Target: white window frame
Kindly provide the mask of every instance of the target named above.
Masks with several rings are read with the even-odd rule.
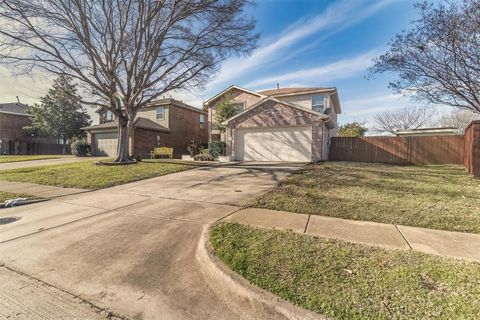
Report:
[[[114,115],[112,111],[108,110],[107,110],[105,114],[105,119],[104,117],[105,122],[110,122],[114,120]]]
[[[204,114],[200,114],[199,117],[200,128],[202,128],[202,130],[205,126],[205,116]]]
[[[245,102],[240,102],[234,103],[235,108],[237,109],[237,113],[243,112],[246,108],[246,102],[244,101]]]
[[[311,106],[312,110],[316,112],[323,113],[325,110],[325,95],[321,94],[314,94],[316,95],[312,95],[311,100]],[[321,96],[322,98],[322,104],[314,104],[314,97],[316,97],[317,96]],[[322,109],[323,110],[319,111],[315,110],[315,107],[320,107],[321,105]]]
[[[165,118],[165,109],[167,109],[163,106],[160,106],[156,108],[156,120],[164,120]],[[160,113],[159,110],[163,110],[164,111]],[[161,117],[158,116],[162,115],[161,116]]]

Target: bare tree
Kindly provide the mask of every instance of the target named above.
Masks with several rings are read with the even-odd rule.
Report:
[[[118,120],[118,145],[116,162],[129,160],[129,141],[132,135],[133,121],[138,110],[169,91],[187,90],[202,87],[218,69],[219,63],[232,54],[248,54],[256,45],[257,35],[253,33],[255,23],[244,11],[250,0],[31,0],[0,0],[0,62],[27,72],[34,68],[42,69],[54,74],[70,76],[90,92],[83,102],[92,105],[104,106],[113,112]]]
[[[374,64],[370,70],[372,75],[376,73],[392,72],[398,74],[399,79],[390,83],[390,87],[397,92],[408,94],[422,101],[437,104],[441,104],[480,112],[480,0],[459,0],[455,1],[444,1],[437,5],[433,5],[429,0],[415,4],[419,12],[419,19],[414,21],[412,29],[399,33],[392,39],[389,50],[384,54],[376,59]]]
[[[467,127],[471,122],[476,120],[480,120],[480,114],[473,112],[469,110],[462,110],[456,109],[449,113],[443,115],[439,117],[437,124],[441,127],[454,127],[459,129],[459,133],[463,133]]]
[[[433,120],[433,110],[430,108],[410,107],[406,107],[398,110],[388,111],[374,114],[374,120],[373,131],[380,133],[386,132],[394,134],[399,130],[415,129],[429,125],[433,125],[432,118]]]

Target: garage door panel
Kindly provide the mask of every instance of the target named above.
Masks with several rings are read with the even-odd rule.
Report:
[[[237,160],[253,161],[302,161],[309,162],[311,158],[312,130],[311,126],[306,127],[278,127],[242,129],[237,129],[235,138],[236,144],[235,151]]]
[[[117,137],[117,133],[97,133],[95,134],[94,135],[94,141],[95,147],[94,154],[98,156],[115,156],[116,154],[118,140]]]

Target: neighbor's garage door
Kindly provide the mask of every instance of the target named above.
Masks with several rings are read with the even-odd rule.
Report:
[[[116,155],[117,145],[118,140],[116,131],[111,133],[94,133],[94,155],[99,156],[112,156]]]
[[[311,162],[312,129],[310,125],[307,127],[277,127],[261,128],[237,129],[235,139],[235,159],[247,161],[288,161]]]

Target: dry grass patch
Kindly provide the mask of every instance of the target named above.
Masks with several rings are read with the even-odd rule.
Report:
[[[461,166],[402,166],[370,164],[329,162],[309,166],[255,201],[252,206],[271,209],[360,220],[364,220],[454,231],[480,233],[480,180],[469,177]]]
[[[217,255],[232,269],[254,284],[300,306],[335,319],[476,319],[480,313],[480,264],[450,259],[409,251],[390,250],[297,234],[292,232],[264,230],[230,223],[219,223],[212,228],[211,242]]]
[[[147,163],[141,162],[137,164],[117,166],[100,166],[91,161],[83,161],[69,164],[55,165],[7,170],[0,171],[0,180],[11,181],[36,183],[38,184],[95,190],[145,179],[182,171],[193,168],[193,166],[164,163]]]
[[[50,159],[56,159],[64,157],[60,155],[24,155],[20,156],[12,155],[3,155],[1,156],[0,157],[0,163],[20,162],[25,161],[43,160]]]

